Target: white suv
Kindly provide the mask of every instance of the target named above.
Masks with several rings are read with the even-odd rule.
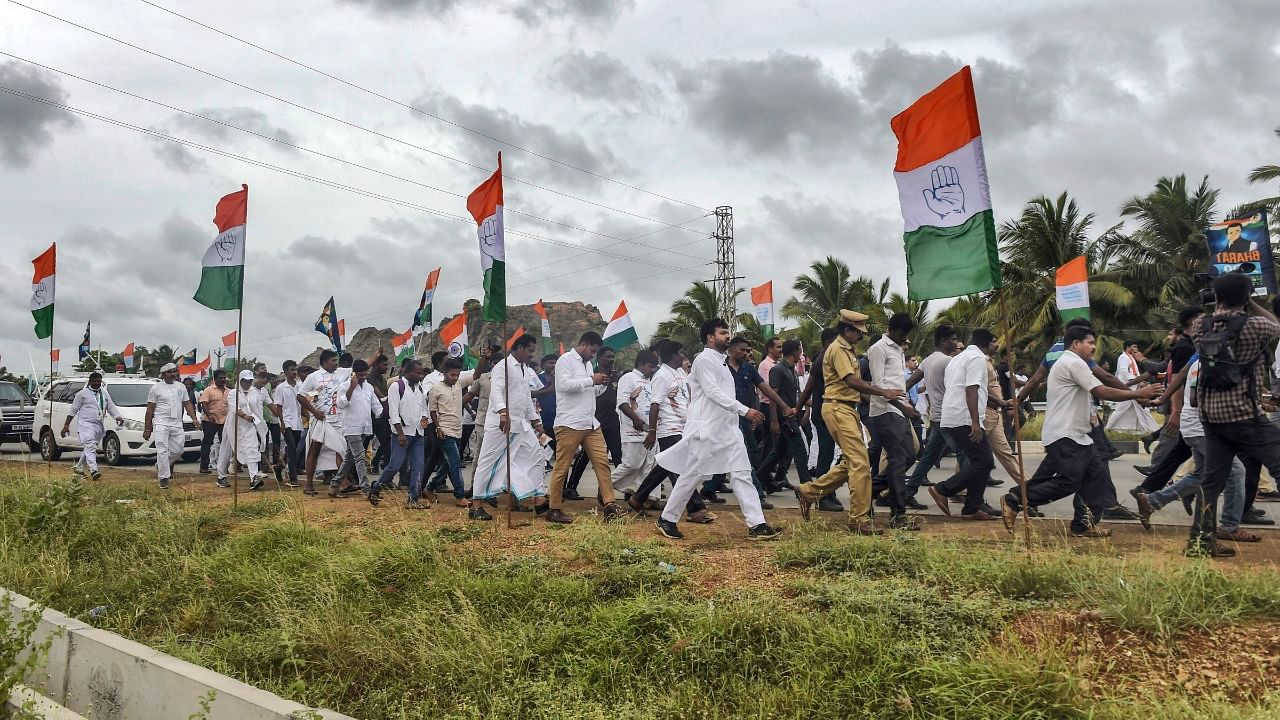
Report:
[[[142,437],[146,410],[148,391],[160,379],[122,374],[104,374],[103,383],[124,418],[124,425],[119,427],[109,418],[104,424],[106,432],[99,449],[108,465],[120,465],[126,458],[141,457],[153,457],[156,453],[154,439],[145,441]],[[33,434],[39,444],[42,459],[57,460],[64,451],[81,451],[80,443],[73,420],[68,436],[60,438],[60,433],[76,394],[87,385],[88,375],[59,378],[50,385],[36,409]],[[198,454],[203,434],[188,420],[184,422],[184,459],[191,454]]]

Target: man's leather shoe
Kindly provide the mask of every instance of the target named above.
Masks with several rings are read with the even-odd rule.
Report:
[[[543,518],[549,523],[568,524],[574,522],[571,516],[559,509],[549,509]]]

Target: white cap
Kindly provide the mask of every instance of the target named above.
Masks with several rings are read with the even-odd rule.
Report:
[[[176,371],[179,367],[173,363],[167,363],[160,368],[161,373],[172,371]]]
[[[241,371],[238,376],[238,380],[242,381],[248,380],[252,382],[255,378],[253,371],[247,369]]]

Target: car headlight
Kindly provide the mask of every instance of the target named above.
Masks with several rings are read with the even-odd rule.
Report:
[[[144,430],[144,423],[141,421],[129,419],[124,420],[123,428],[128,430],[140,432]]]

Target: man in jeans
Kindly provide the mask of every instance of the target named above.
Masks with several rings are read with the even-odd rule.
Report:
[[[423,432],[428,423],[427,402],[422,390],[423,367],[420,361],[408,360],[403,367],[401,378],[388,386],[388,407],[394,436],[389,459],[377,482],[372,485],[367,496],[370,503],[376,506],[380,501],[380,489],[390,486],[393,477],[407,464],[409,468],[409,493],[406,507],[410,509],[424,509],[419,502],[423,473],[424,452],[423,441]]]
[[[888,458],[888,465],[882,476],[887,485],[890,510],[889,527],[894,529],[915,530],[919,527],[906,516],[907,508],[920,509],[924,507],[907,497],[904,482],[906,471],[916,456],[911,419],[919,415],[906,399],[889,400],[885,397],[872,395],[869,404],[869,420]],[[903,346],[916,324],[908,313],[896,313],[889,319],[887,331],[866,353],[873,386],[880,388],[896,388],[906,393],[905,360]]]
[[[226,419],[228,390],[226,384],[226,371],[220,368],[213,372],[213,383],[205,388],[200,395],[200,408],[204,418],[202,423],[203,435],[199,463],[199,472],[203,474],[211,473],[210,458],[212,443],[216,437],[221,443],[223,426]]]
[[[337,497],[339,482],[353,467],[358,483],[358,488],[367,495],[372,489],[369,482],[365,448],[365,439],[372,434],[372,418],[382,416],[382,406],[368,381],[369,365],[364,359],[355,359],[352,366],[352,374],[347,386],[337,400],[342,417],[342,432],[347,444],[347,452],[342,466],[330,482],[329,497]]]
[[[989,330],[979,328],[972,333],[970,345],[947,363],[944,379],[946,387],[940,421],[941,427],[957,450],[967,461],[952,477],[942,483],[929,488],[929,493],[944,515],[951,516],[950,497],[964,490],[965,499],[961,515],[962,519],[978,521],[994,520],[999,512],[982,502],[986,483],[995,464],[983,422],[988,401],[987,374],[989,358],[997,349],[994,336]]]
[[[1280,476],[1280,428],[1268,420],[1261,407],[1260,399],[1265,387],[1266,350],[1274,346],[1280,335],[1280,323],[1270,311],[1251,297],[1252,285],[1248,275],[1229,273],[1214,279],[1213,286],[1217,299],[1216,311],[1193,326],[1191,335],[1199,350],[1201,365],[1199,383],[1195,396],[1205,434],[1205,464],[1203,480],[1197,499],[1187,550],[1187,555],[1232,556],[1235,549],[1220,544],[1216,535],[1216,512],[1217,500],[1230,476],[1234,458],[1261,463],[1274,476]],[[1211,361],[1221,360],[1222,354],[1213,355],[1204,342],[1207,334],[1230,334],[1233,327],[1236,331],[1230,348],[1240,381],[1232,385],[1222,382],[1216,369],[1211,369]]]
[[[1067,327],[1063,340],[1064,352],[1054,360],[1052,369],[1048,371],[1047,404],[1041,438],[1047,454],[1027,484],[1025,495],[1030,506],[1038,506],[1078,493],[1088,509],[1071,522],[1071,534],[1084,537],[1108,537],[1110,532],[1095,525],[1106,508],[1115,504],[1115,491],[1105,467],[1105,458],[1093,448],[1091,396],[1101,400],[1149,400],[1159,395],[1164,387],[1152,384],[1136,391],[1110,387],[1097,377],[1088,363],[1092,359],[1095,347],[1095,332],[1087,324]],[[1020,489],[1015,487],[1001,499],[1001,515],[1007,529],[1012,532],[1018,511],[1022,508]]]
[[[436,434],[436,440],[441,450],[445,466],[452,483],[456,507],[470,507],[465,497],[465,486],[462,479],[460,444],[462,433],[462,414],[464,404],[470,401],[471,395],[464,395],[462,385],[459,380],[463,365],[458,358],[450,358],[442,364],[443,379],[432,387],[428,395],[428,405],[431,424]]]

